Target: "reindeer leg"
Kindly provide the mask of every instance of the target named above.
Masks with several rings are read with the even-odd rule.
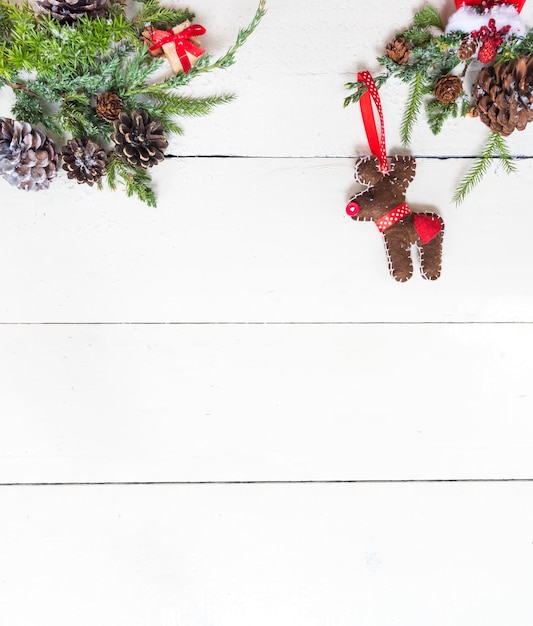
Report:
[[[419,246],[420,255],[421,271],[423,278],[430,280],[434,280],[438,279],[441,273],[442,252],[443,230],[428,243]]]
[[[389,234],[383,233],[384,240],[388,258],[389,266],[389,270],[393,278],[400,282],[405,282],[411,278],[413,273],[413,266],[410,247],[406,247],[406,242],[400,237]]]

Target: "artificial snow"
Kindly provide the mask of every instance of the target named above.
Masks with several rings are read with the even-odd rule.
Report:
[[[511,26],[510,34],[514,34],[519,36],[523,36],[528,32],[528,28],[513,5],[499,5],[480,13],[475,7],[463,6],[456,11],[450,18],[445,30],[446,34],[457,31],[468,33],[479,29],[483,26],[488,26],[489,19],[493,18],[496,23],[496,29],[499,30],[507,25]]]

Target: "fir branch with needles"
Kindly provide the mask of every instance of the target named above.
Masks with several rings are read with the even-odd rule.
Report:
[[[425,88],[421,74],[416,74],[413,78],[409,87],[409,92],[400,128],[400,135],[403,146],[408,146],[411,140],[413,129],[422,107]]]
[[[487,173],[495,158],[499,159],[503,168],[508,174],[516,171],[516,166],[508,146],[501,134],[495,132],[491,132],[483,148],[479,157],[477,157],[473,164],[459,184],[452,199],[458,204],[461,203],[474,187],[478,185]]]
[[[350,82],[345,84],[346,89],[354,89],[355,91],[344,99],[344,107],[346,107],[350,104],[359,102],[359,101],[363,94],[367,91],[367,85],[363,82],[360,81],[356,82]],[[382,74],[374,77],[374,81],[378,90],[386,83],[390,76],[390,74]]]
[[[132,23],[139,33],[145,28],[146,24],[151,24],[155,28],[165,30],[183,22],[187,20],[192,21],[196,15],[188,9],[176,9],[168,7],[164,7],[159,4],[158,0],[142,0],[143,5],[135,16]]]
[[[201,56],[189,72],[161,79],[156,73],[165,61],[149,54],[142,34],[148,23],[158,29],[167,30],[185,21],[194,19],[194,13],[188,9],[162,7],[157,0],[139,0],[133,11],[127,10],[122,0],[111,0],[107,5],[105,17],[95,11],[59,22],[61,11],[40,11],[38,16],[33,6],[0,0],[0,84],[11,88],[16,96],[11,115],[45,132],[58,144],[57,149],[70,137],[79,140],[78,146],[85,146],[89,140],[103,153],[111,149],[118,127],[111,122],[122,110],[142,128],[148,118],[156,124],[160,144],[166,143],[169,135],[183,133],[181,117],[208,115],[215,106],[231,102],[235,96],[225,93],[212,96],[197,97],[179,93],[179,87],[187,85],[197,76],[218,68],[227,68],[235,62],[236,53],[258,26],[266,11],[266,1],[261,0],[250,24],[239,31],[235,43],[220,57],[214,60],[208,53]],[[121,185],[128,196],[135,195],[151,206],[155,206],[155,195],[151,188],[151,178],[148,170],[136,164],[134,144],[123,133],[120,146],[129,145],[134,157],[122,152],[123,162],[114,152],[108,167],[103,172],[111,189]],[[160,161],[161,151],[153,163],[139,162],[148,167]],[[115,117],[109,117],[109,105],[115,112]],[[97,187],[102,188],[102,181],[98,180]],[[68,0],[57,0],[60,5]]]
[[[431,6],[429,6],[415,13],[413,20],[414,26],[418,28],[427,28],[434,27],[444,31],[444,26],[441,19],[440,15],[436,9]]]
[[[213,61],[211,55],[207,54],[203,55],[192,69],[187,74],[179,74],[165,81],[169,86],[178,87],[188,84],[192,79],[201,74],[206,73],[215,69],[227,68],[234,64],[236,52],[241,48],[257,27],[266,13],[266,0],[260,0],[257,10],[250,24],[245,28],[239,30],[236,40],[232,47],[228,49],[224,55]]]
[[[117,190],[120,184],[126,193],[127,197],[137,196],[143,202],[152,207],[156,207],[157,203],[156,197],[151,185],[151,178],[149,173],[143,169],[136,168],[122,161],[114,155],[111,156],[107,169],[106,181],[110,189]]]
[[[414,14],[411,26],[397,33],[385,50],[385,54],[377,58],[377,62],[385,71],[376,76],[375,81],[379,88],[392,79],[398,79],[409,86],[401,123],[400,134],[403,145],[408,145],[411,141],[416,122],[423,116],[432,133],[436,135],[442,132],[448,120],[459,117],[475,117],[478,109],[483,122],[493,129],[490,122],[481,115],[482,106],[477,92],[472,93],[468,84],[464,84],[466,76],[470,77],[475,68],[477,42],[470,32],[452,31],[446,32],[440,15],[433,7],[428,6]],[[459,203],[485,175],[494,159],[498,159],[505,172],[515,171],[515,163],[504,137],[500,133],[492,132],[478,157],[457,188],[454,198]],[[516,59],[526,58],[528,65],[533,57],[533,29],[527,29],[523,35],[509,34],[498,46],[497,55],[490,63],[495,66]],[[448,96],[454,97],[453,92],[442,92],[442,85],[437,89],[439,81],[450,74],[463,80],[463,87],[456,100],[449,101]],[[352,92],[344,99],[344,106],[357,103],[367,88],[362,82],[349,82],[344,86]],[[522,98],[518,106],[527,107],[527,88],[531,89],[531,79],[528,68],[526,88],[519,87],[526,95],[511,94],[510,98]],[[505,94],[496,107],[503,119],[506,113]],[[508,88],[499,86],[496,77],[494,86],[497,94]],[[518,81],[509,69],[506,82]],[[468,58],[469,48],[473,42],[473,55]],[[510,132],[514,130],[512,122],[506,130]]]
[[[451,117],[457,117],[459,110],[458,102],[446,103],[446,104],[434,99],[426,102],[425,106],[428,124],[433,134],[435,135],[439,134],[445,121],[446,120]]]

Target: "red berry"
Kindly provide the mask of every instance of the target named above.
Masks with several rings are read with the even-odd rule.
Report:
[[[482,63],[489,63],[496,57],[497,51],[497,47],[492,40],[489,39],[482,45],[478,53],[478,60]]]

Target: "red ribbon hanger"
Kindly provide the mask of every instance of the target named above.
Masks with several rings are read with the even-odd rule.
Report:
[[[189,72],[191,68],[191,64],[186,52],[189,52],[192,56],[199,57],[206,51],[189,41],[189,38],[202,35],[206,33],[206,29],[202,25],[193,24],[182,31],[178,33],[174,33],[172,29],[166,31],[154,29],[151,33],[152,45],[148,50],[154,51],[169,43],[174,43],[177,53],[185,73]]]
[[[485,8],[491,8],[498,5],[514,5],[518,12],[520,12],[525,4],[526,0],[455,0],[456,8],[458,9],[462,6],[477,6]]]
[[[370,150],[378,159],[381,172],[388,172],[388,166],[386,150],[384,120],[382,106],[377,87],[371,74],[367,71],[358,73],[358,81],[362,82],[366,85],[367,89],[360,99],[360,105],[361,113]],[[380,122],[380,136],[378,136],[378,130],[374,114],[373,102],[377,110]]]

